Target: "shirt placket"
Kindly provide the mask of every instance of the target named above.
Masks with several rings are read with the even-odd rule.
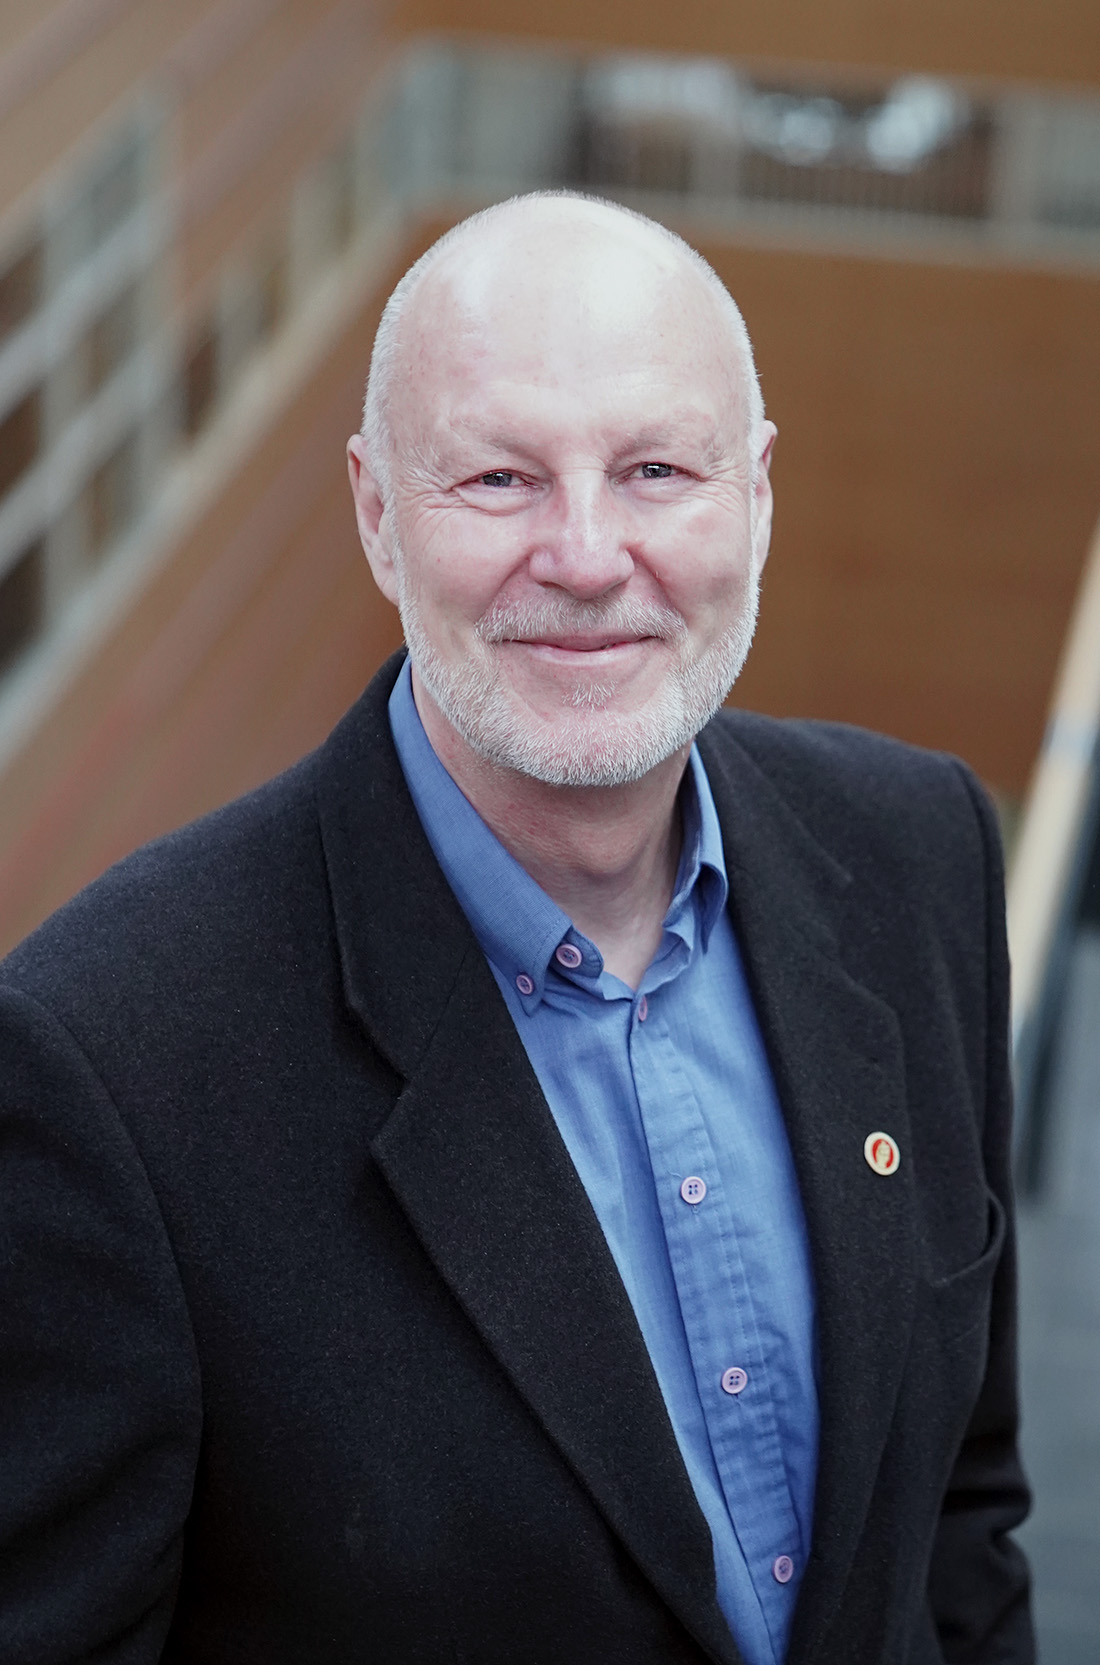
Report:
[[[772,1638],[779,1636],[795,1591],[786,1588],[794,1577],[801,1540],[769,1388],[769,1363],[758,1333],[751,1293],[713,1147],[694,1094],[679,1063],[676,1046],[661,1013],[659,996],[647,995],[644,1019],[637,1015],[630,1037],[631,1067],[674,1280],[712,1452],[731,1522]],[[715,1310],[724,1313],[724,1322],[714,1324]]]

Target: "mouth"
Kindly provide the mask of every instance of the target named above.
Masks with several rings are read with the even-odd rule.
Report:
[[[505,638],[506,644],[552,654],[587,655],[627,650],[658,639],[652,636],[626,636],[607,632],[598,634],[573,634],[549,636]]]

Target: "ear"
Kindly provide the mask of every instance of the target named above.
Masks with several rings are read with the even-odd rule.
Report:
[[[347,447],[348,469],[359,534],[373,577],[385,597],[393,604],[397,605],[397,589],[389,524],[390,516],[367,458],[365,444],[361,435],[356,434],[349,439]]]
[[[755,501],[755,526],[753,544],[753,559],[757,577],[762,573],[769,552],[773,507],[773,498],[770,480],[770,468],[777,431],[773,423],[766,421],[763,426],[763,446],[756,460]]]

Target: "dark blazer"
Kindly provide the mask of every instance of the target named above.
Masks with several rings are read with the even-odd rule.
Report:
[[[191,1665],[684,1665],[739,1660],[715,1600],[711,1550],[628,1299],[492,977],[427,845],[395,759],[385,711],[394,660],[320,750],[261,791],[130,857],[59,913],[8,959],[0,978],[2,1374],[0,1378],[0,1660],[5,1665],[133,1665],[162,1658]],[[732,906],[801,1177],[816,1276],[822,1429],[815,1529],[789,1656],[794,1665],[931,1665],[944,1659],[1020,1665],[1032,1658],[1023,1562],[1006,1536],[1027,1504],[1015,1450],[1013,1287],[1007,1163],[1006,978],[997,847],[989,809],[961,765],[856,731],[724,712],[700,739],[726,839]],[[863,1160],[865,1135],[880,1129],[900,1144],[900,1170],[881,1178]]]

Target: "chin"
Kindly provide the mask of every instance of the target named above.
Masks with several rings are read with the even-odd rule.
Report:
[[[518,725],[499,735],[482,731],[477,737],[481,754],[500,767],[506,768],[549,785],[575,787],[607,787],[625,785],[641,779],[680,746],[667,744],[668,736],[634,722],[603,722],[596,733],[594,724]]]
[[[589,687],[582,702],[575,699],[552,719],[537,714],[499,680],[477,682],[476,687],[452,674],[440,680],[417,664],[417,670],[436,704],[473,751],[493,764],[549,785],[575,787],[614,787],[636,782],[689,744],[724,698],[729,686],[724,675],[689,679],[671,678],[641,709],[619,710],[601,692]]]
[[[751,643],[756,614],[755,588],[742,614],[724,635],[696,658],[682,659],[668,670],[653,693],[638,706],[632,699],[629,710],[615,707],[624,696],[611,687],[592,682],[577,683],[561,696],[561,703],[552,718],[534,711],[505,679],[495,656],[483,651],[458,662],[439,656],[420,625],[414,607],[402,614],[406,638],[417,675],[443,716],[474,752],[491,763],[551,786],[610,787],[634,783],[687,746],[720,706],[739,674]]]

